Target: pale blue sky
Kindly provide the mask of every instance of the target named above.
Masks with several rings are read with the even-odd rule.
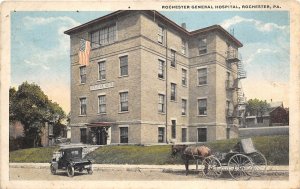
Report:
[[[260,11],[252,12],[236,12],[232,11],[216,12],[209,12],[192,11],[188,12],[160,12],[178,24],[185,22],[188,30],[193,30],[212,25],[218,24],[229,30],[234,27],[234,36],[243,43],[244,47],[240,49],[248,76],[243,82],[244,90],[248,99],[256,97],[263,100],[284,101],[286,107],[288,104],[288,96],[289,64],[289,13],[286,11],[274,11],[264,12]],[[70,82],[69,37],[62,33],[66,30],[104,15],[110,12],[93,12],[89,11],[71,12],[28,12],[11,12],[11,86],[17,86],[24,81],[34,82],[40,85],[47,95],[54,101],[58,102],[68,112],[70,108],[69,86]]]

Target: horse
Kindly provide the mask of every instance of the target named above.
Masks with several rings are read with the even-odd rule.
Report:
[[[186,171],[186,175],[188,175],[189,169],[189,160],[199,160],[199,158],[202,162],[204,158],[209,156],[211,155],[211,151],[208,147],[201,145],[203,146],[196,146],[178,145],[172,145],[172,155],[174,158],[176,154],[179,153],[181,154],[181,158],[184,160],[185,164]],[[208,165],[206,163],[204,170],[206,173],[208,169]]]

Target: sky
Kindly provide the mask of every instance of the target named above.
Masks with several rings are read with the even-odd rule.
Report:
[[[205,12],[201,11],[177,12],[173,12],[166,11],[161,13],[173,21],[180,25],[184,22],[190,31],[216,24],[220,25],[228,31],[234,30],[234,36],[243,43],[243,47],[239,49],[246,72],[248,77],[241,82],[247,99],[256,98],[263,100],[284,101],[284,106],[288,107],[288,91],[290,67],[290,50],[289,13],[286,11],[271,11],[267,12],[259,11],[248,12],[244,11]],[[60,104],[63,109],[68,113],[70,110],[70,63],[69,50],[70,43],[69,36],[62,33],[71,28],[105,15],[110,12],[98,12],[89,11],[69,12],[59,12],[45,11],[33,12],[27,11],[25,12],[12,12],[11,21],[11,86],[16,87],[25,81],[37,83],[50,99]]]

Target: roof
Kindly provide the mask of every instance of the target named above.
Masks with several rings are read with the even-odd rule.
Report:
[[[282,101],[278,101],[276,102],[270,102],[270,108],[276,108],[281,106],[282,108],[283,106],[283,102]]]
[[[192,31],[188,31],[184,28],[180,26],[165,16],[160,13],[156,11],[146,10],[140,11],[151,16],[155,16],[156,19],[159,18],[169,26],[175,29],[180,32],[184,33],[189,36],[192,36],[197,35],[202,33],[206,33],[214,30],[219,31],[234,42],[238,47],[242,47],[244,45],[232,35],[219,25],[214,25],[196,30]],[[125,10],[120,10],[109,14],[93,20],[78,26],[70,29],[64,32],[66,34],[71,35],[81,30],[99,23],[102,22],[110,20],[119,16],[127,14],[133,11]]]

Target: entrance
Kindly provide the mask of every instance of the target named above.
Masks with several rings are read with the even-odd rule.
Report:
[[[109,136],[109,127],[105,127],[101,126],[102,127],[91,127],[90,132],[91,134],[92,144],[99,145],[107,145],[107,143]]]

